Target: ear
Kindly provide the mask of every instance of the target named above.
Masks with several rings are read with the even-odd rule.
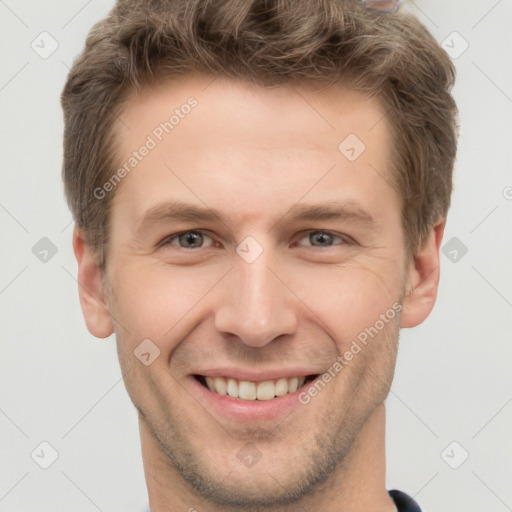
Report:
[[[409,264],[408,273],[408,283],[402,309],[400,327],[413,327],[420,324],[426,319],[433,309],[436,299],[440,276],[439,259],[439,253],[445,227],[446,221],[439,223],[432,228],[428,238],[424,244],[413,256]]]
[[[92,335],[99,338],[105,338],[111,335],[114,331],[113,326],[108,308],[108,303],[102,281],[103,273],[96,257],[89,246],[87,245],[79,228],[76,225],[73,232],[73,248],[78,264],[78,274],[79,296],[82,311],[86,324],[87,328]]]

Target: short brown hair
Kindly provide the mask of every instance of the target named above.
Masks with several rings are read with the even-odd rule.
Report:
[[[77,224],[105,270],[112,193],[100,201],[92,193],[114,174],[116,167],[114,126],[126,99],[157,80],[198,72],[231,78],[244,78],[264,87],[304,81],[327,85],[336,83],[380,98],[393,133],[391,176],[402,198],[402,222],[409,256],[423,244],[432,226],[445,218],[449,209],[458,130],[456,105],[450,93],[455,77],[455,69],[448,56],[418,19],[409,13],[380,14],[366,10],[354,0],[119,0],[108,16],[91,29],[83,51],[74,62],[61,96],[65,124],[63,172],[66,199]]]

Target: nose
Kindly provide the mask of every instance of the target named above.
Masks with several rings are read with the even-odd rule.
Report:
[[[298,309],[297,298],[286,285],[286,279],[275,270],[276,266],[269,256],[269,251],[265,250],[254,262],[249,263],[237,254],[234,255],[234,268],[223,283],[215,312],[215,326],[218,331],[236,336],[245,344],[252,347],[263,347],[279,336],[294,333],[297,327],[298,320],[297,313]]]

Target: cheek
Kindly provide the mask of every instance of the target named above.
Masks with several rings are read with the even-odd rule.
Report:
[[[169,334],[174,329],[181,330],[182,322],[199,310],[201,302],[222,278],[226,270],[212,267],[200,269],[192,266],[179,268],[168,265],[158,263],[153,265],[121,265],[122,271],[116,277],[115,293],[117,300],[116,316],[129,332],[128,336],[133,344],[137,344],[145,338],[161,341],[176,337]]]
[[[290,287],[297,291],[297,295],[302,298],[308,310],[313,311],[311,321],[321,320],[323,328],[327,330],[343,351],[365,328],[373,326],[380,316],[390,312],[394,314],[393,306],[399,298],[401,290],[400,283],[401,276],[393,266],[389,266],[385,269],[380,268],[374,263],[373,267],[353,264],[334,267],[318,267],[307,272],[301,272],[301,278],[296,280]]]

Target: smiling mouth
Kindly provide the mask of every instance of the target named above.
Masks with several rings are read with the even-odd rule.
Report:
[[[259,400],[269,400],[292,393],[303,387],[315,379],[319,375],[314,375],[286,378],[285,377],[277,379],[257,382],[251,381],[241,381],[233,378],[221,377],[206,377],[202,375],[193,375],[201,384],[212,392],[222,395],[237,399],[250,401]]]

